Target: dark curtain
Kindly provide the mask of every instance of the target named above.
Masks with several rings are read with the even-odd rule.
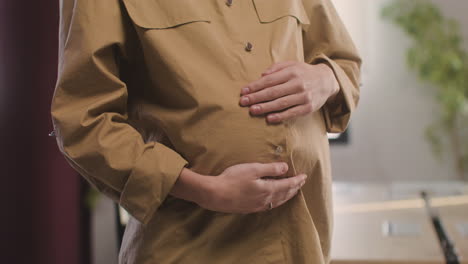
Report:
[[[80,178],[66,163],[58,150],[55,138],[47,135],[52,129],[50,117],[50,103],[57,75],[58,17],[59,2],[48,0],[0,0],[0,141],[0,169],[1,173],[0,194],[0,262],[18,264],[26,263],[69,264],[87,263],[86,254],[82,254],[83,250],[83,234],[80,210]]]

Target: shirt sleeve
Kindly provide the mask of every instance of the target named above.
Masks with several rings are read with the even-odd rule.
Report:
[[[333,100],[329,100],[322,108],[327,131],[333,133],[340,133],[345,131],[349,123],[351,115],[358,104],[360,91],[360,76],[361,58],[345,26],[339,16],[335,8],[330,0],[302,0],[307,11],[310,21],[303,33],[304,57],[306,63],[315,64],[324,63],[332,69],[339,84],[339,91],[337,95]]]
[[[127,108],[128,91],[126,83],[119,77],[120,62],[126,59],[126,47],[128,40],[128,27],[118,0],[105,1],[85,0],[60,0],[59,65],[58,77],[51,103],[51,115],[58,146],[68,163],[102,193],[117,202],[139,221],[146,224],[169,193],[182,170],[189,162],[168,146],[155,141],[145,142],[141,134],[129,122]]]

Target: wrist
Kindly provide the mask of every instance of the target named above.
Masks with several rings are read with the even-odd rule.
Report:
[[[340,90],[339,85],[335,80],[336,84],[335,88],[333,88],[331,93],[326,102],[328,103],[333,102],[336,98]]]
[[[326,103],[330,103],[330,102],[334,101],[338,94],[340,90],[340,86],[338,80],[337,80],[332,68],[328,64],[324,63],[319,64],[321,65],[328,78],[327,79],[331,81],[327,82],[328,87],[330,87],[329,91],[330,91],[329,95],[327,98]]]
[[[203,175],[195,172],[189,169],[184,167],[181,172],[176,182],[171,190],[170,194],[175,197],[181,199],[193,202],[199,205],[203,205],[210,199],[211,199],[213,187],[212,177]]]

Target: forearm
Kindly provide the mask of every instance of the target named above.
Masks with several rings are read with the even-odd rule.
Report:
[[[199,174],[187,168],[183,168],[176,182],[172,188],[169,194],[177,198],[178,198],[196,203],[200,205],[205,203],[205,201],[209,200],[212,195],[213,190],[212,186],[213,182],[211,177]]]

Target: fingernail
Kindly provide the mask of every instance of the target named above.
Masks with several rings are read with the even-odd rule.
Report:
[[[241,101],[243,105],[244,104],[248,104],[249,102],[249,98],[247,97],[242,97]]]
[[[244,87],[243,89],[242,87],[242,93],[245,94],[250,92],[250,89],[248,87]]]
[[[273,115],[269,115],[268,117],[269,121],[277,121],[278,117],[278,115],[274,114]]]

